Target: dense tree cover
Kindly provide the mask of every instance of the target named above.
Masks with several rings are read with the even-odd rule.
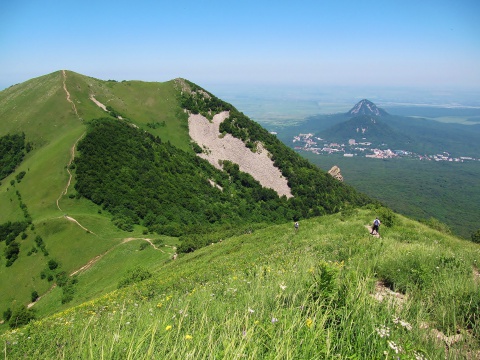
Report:
[[[206,91],[197,85],[187,80],[182,80],[188,85],[189,89],[184,89],[180,95],[180,103],[183,109],[187,109],[194,114],[201,114],[211,120],[216,113],[233,109],[231,105],[224,102],[210,93]]]
[[[297,218],[302,217],[316,216],[340,211],[345,204],[349,203],[355,206],[362,205],[372,202],[370,198],[358,192],[353,188],[338,181],[301,157],[261,126],[233,107],[201,89],[197,85],[187,82],[191,86],[192,92],[182,92],[182,106],[193,113],[208,114],[212,116],[221,111],[230,111],[229,117],[220,124],[220,130],[242,140],[251,151],[256,151],[259,142],[271,153],[275,164],[286,178],[294,196],[290,203],[291,207],[295,210]],[[198,99],[203,96],[203,100]]]
[[[125,230],[132,230],[134,224],[141,224],[151,231],[174,236],[190,233],[201,233],[211,229],[212,224],[219,226],[260,222],[282,222],[293,218],[295,214],[292,204],[285,197],[279,198],[273,190],[264,188],[248,174],[240,172],[236,164],[226,164],[227,173],[220,171],[204,160],[194,155],[181,150],[123,122],[109,119],[93,120],[87,134],[77,147],[80,153],[76,160],[76,170],[77,182],[75,186],[78,193],[100,205],[111,213],[115,224]],[[220,186],[223,190],[211,185],[211,181]]]
[[[294,197],[291,201],[299,216],[303,217],[316,216],[340,211],[347,202],[357,207],[372,202],[368,197],[358,192],[353,188],[340,182],[307,161],[285,145],[273,135],[243,114],[232,108],[229,116],[220,126],[220,131],[227,132],[240,139],[254,152],[258,143],[262,144],[272,155],[275,166],[281,170],[282,175],[286,177]]]
[[[30,144],[25,145],[25,134],[18,134],[6,135],[0,138],[0,180],[12,173],[15,169],[22,161],[26,152],[30,150],[31,148]]]
[[[75,187],[79,194],[91,200],[110,212],[116,225],[125,230],[132,230],[135,224],[143,225],[150,231],[173,236],[208,233],[214,225],[219,229],[256,223],[271,223],[289,221],[297,218],[323,214],[339,210],[345,201],[355,205],[367,203],[369,199],[320,171],[280,143],[263,132],[259,126],[245,131],[256,135],[255,141],[266,136],[271,144],[278,145],[278,150],[271,146],[273,153],[285,174],[290,174],[289,181],[295,198],[280,197],[271,189],[264,188],[250,175],[240,171],[238,165],[227,161],[223,163],[224,171],[220,171],[204,160],[191,153],[185,152],[155,137],[124,122],[105,118],[92,121],[86,136],[78,145],[79,154],[75,165],[77,180]],[[212,186],[210,180],[222,188]]]

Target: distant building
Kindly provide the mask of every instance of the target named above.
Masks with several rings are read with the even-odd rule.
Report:
[[[349,139],[348,143],[349,141],[349,145],[355,145],[356,143],[355,139]]]

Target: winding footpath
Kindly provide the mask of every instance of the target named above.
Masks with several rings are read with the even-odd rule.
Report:
[[[71,156],[66,168],[69,175],[69,178],[65,188],[59,196],[56,201],[57,208],[61,211],[63,211],[60,206],[59,202],[63,196],[67,194],[69,186],[70,186],[73,175],[70,170],[70,167],[74,159],[75,155],[75,149],[78,143],[85,134],[84,132],[80,137],[76,140],[71,149]],[[74,111],[77,117],[81,120],[79,116],[75,105],[71,98],[70,94],[67,88],[66,82],[67,76],[65,70],[62,70],[63,78],[63,88],[66,94],[66,100],[71,104]],[[64,217],[66,219],[73,222],[79,226],[84,230],[95,235],[95,233],[79,223],[77,220],[65,214]]]

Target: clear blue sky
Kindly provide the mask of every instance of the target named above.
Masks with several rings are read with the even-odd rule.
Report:
[[[102,79],[164,81],[177,77],[184,77],[201,85],[207,83],[233,83],[402,86],[425,87],[480,87],[480,0],[445,0],[315,1],[210,0],[128,1],[96,1],[2,0],[0,4],[0,89],[63,68]]]

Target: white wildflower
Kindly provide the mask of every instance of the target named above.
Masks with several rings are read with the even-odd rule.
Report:
[[[388,337],[390,336],[390,330],[387,326],[381,325],[381,326],[375,329],[377,333],[381,338]]]
[[[395,351],[396,354],[401,353],[403,351],[400,345],[395,344],[395,342],[388,340],[387,342],[390,348]]]

